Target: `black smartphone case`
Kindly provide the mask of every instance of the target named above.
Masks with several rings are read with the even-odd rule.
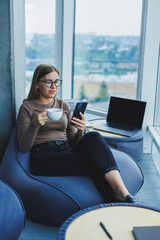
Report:
[[[74,110],[73,117],[71,118],[75,117],[81,119],[81,117],[79,113],[80,111],[83,115],[84,113],[88,103],[86,102],[78,102],[76,105],[75,109]]]

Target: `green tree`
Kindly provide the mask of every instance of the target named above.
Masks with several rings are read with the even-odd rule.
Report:
[[[80,91],[79,96],[80,100],[86,99],[86,95],[84,85],[83,83],[80,88]]]
[[[108,88],[107,84],[103,81],[101,84],[100,89],[96,98],[96,102],[100,101],[104,101],[108,100],[109,97]]]

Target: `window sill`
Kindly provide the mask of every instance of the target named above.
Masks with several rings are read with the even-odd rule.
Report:
[[[107,112],[103,110],[93,108],[89,107],[87,107],[86,112],[91,114],[106,118],[107,114]]]

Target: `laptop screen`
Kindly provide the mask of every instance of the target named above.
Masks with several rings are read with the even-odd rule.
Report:
[[[107,118],[107,122],[119,124],[129,126],[136,128],[141,128],[142,126],[144,115],[146,104],[146,102],[135,100],[126,99],[122,98],[116,97],[111,96],[109,106]]]

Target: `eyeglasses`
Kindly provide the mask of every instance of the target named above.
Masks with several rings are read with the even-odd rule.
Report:
[[[53,83],[56,87],[59,87],[61,85],[62,81],[63,80],[58,79],[53,82],[52,80],[42,80],[44,81],[40,80],[38,81],[43,82],[44,82],[47,88],[48,88],[52,87]]]

